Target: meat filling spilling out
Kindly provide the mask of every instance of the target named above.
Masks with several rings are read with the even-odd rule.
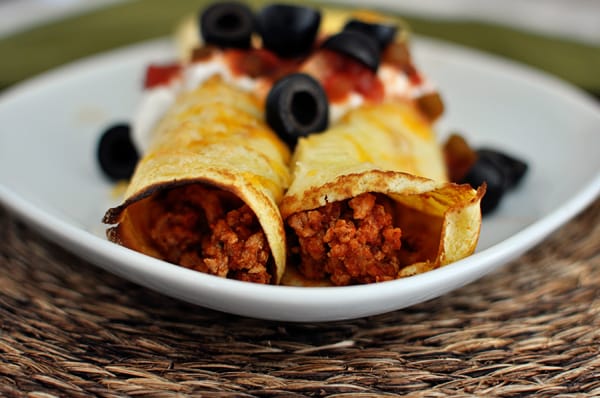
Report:
[[[238,198],[229,192],[210,188],[196,184],[176,188],[160,194],[153,198],[150,224],[148,234],[152,243],[161,254],[165,260],[188,268],[218,276],[259,283],[268,283],[272,280],[269,271],[270,249],[264,233],[253,211]]]
[[[328,278],[334,285],[344,285],[385,281],[397,278],[398,272],[403,265],[401,261],[403,236],[400,228],[394,226],[394,204],[387,196],[366,193],[349,200],[330,203],[317,209],[296,213],[287,219],[288,226],[296,233],[290,248],[291,254],[299,257],[299,270],[306,278],[320,280]]]

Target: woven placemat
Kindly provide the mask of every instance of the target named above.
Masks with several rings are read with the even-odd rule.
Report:
[[[331,323],[278,323],[233,316],[177,301],[128,282],[79,259],[52,244],[0,208],[0,396],[48,397],[53,396],[243,396],[370,396],[392,394],[419,396],[475,395],[480,396],[519,396],[533,394],[540,396],[574,396],[581,393],[600,397],[600,199],[587,210],[521,258],[475,283],[437,299],[399,311],[363,319]]]

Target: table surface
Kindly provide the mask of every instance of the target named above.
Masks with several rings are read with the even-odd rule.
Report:
[[[0,396],[132,396],[136,395],[167,396],[205,395],[212,396],[374,396],[403,393],[412,396],[510,396],[530,394],[549,396],[600,395],[600,199],[585,211],[520,258],[475,283],[434,300],[383,315],[347,321],[327,323],[287,323],[256,320],[217,312],[174,300],[103,271],[56,246],[0,206]],[[15,75],[3,85],[14,83],[19,77]],[[78,54],[71,51],[62,62]]]

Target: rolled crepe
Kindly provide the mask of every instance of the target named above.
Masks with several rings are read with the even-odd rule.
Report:
[[[291,268],[284,278],[284,284],[332,283],[338,285],[378,282],[421,273],[461,259],[474,251],[478,240],[481,222],[480,201],[485,189],[474,190],[469,185],[458,185],[447,182],[441,153],[430,124],[415,107],[414,102],[393,101],[381,104],[367,105],[349,112],[340,122],[323,133],[300,139],[292,159],[292,182],[280,205],[282,215],[288,227],[289,254],[298,265],[299,273]]]
[[[106,224],[115,224],[107,233],[110,240],[145,254],[190,268],[220,276],[262,283],[279,283],[285,267],[286,255],[284,228],[277,205],[289,180],[289,150],[265,124],[263,105],[251,94],[226,84],[219,77],[210,79],[193,91],[182,93],[155,128],[149,149],[140,161],[127,189],[124,202],[119,206],[108,210],[103,220]]]

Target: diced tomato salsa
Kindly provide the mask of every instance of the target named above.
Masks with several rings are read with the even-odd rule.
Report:
[[[223,53],[233,75],[248,76],[252,78],[262,78],[272,83],[289,74],[300,71],[306,60],[314,66],[307,72],[321,82],[330,102],[334,103],[344,101],[353,92],[362,95],[366,101],[378,103],[382,101],[385,95],[383,83],[376,73],[361,63],[345,55],[325,49],[320,49],[303,58],[282,58],[265,49],[226,49]],[[384,55],[384,60],[404,71],[412,84],[417,85],[422,83],[422,77],[409,61],[407,50],[403,47],[391,45]],[[149,88],[167,84],[181,72],[182,65],[174,63],[162,65],[151,65],[147,68],[144,87]],[[216,50],[211,47],[201,47],[194,52],[193,62],[203,62]]]
[[[374,102],[382,101],[384,96],[384,88],[382,83],[375,72],[374,72],[359,62],[344,55],[328,50],[321,50],[322,56],[326,58],[324,64],[328,69],[322,73],[321,81],[330,101],[335,102],[344,100],[352,92],[356,92],[362,95],[366,100]]]
[[[172,78],[179,74],[181,69],[181,65],[177,63],[161,65],[152,64],[147,67],[146,72],[144,84],[144,88],[151,88],[162,85],[168,84]]]
[[[384,96],[384,87],[376,73],[357,61],[344,55],[328,50],[319,50],[318,54],[313,52],[312,57],[322,57],[318,70],[310,70],[310,74],[320,81],[330,101],[334,103],[345,100],[351,92],[356,92],[362,95],[366,100],[374,102],[382,101]],[[299,71],[306,58],[287,59],[279,57],[267,50],[261,49],[242,50],[230,49],[225,52],[225,57],[233,73],[240,76],[244,75],[254,78],[264,78],[273,82],[286,75]]]

